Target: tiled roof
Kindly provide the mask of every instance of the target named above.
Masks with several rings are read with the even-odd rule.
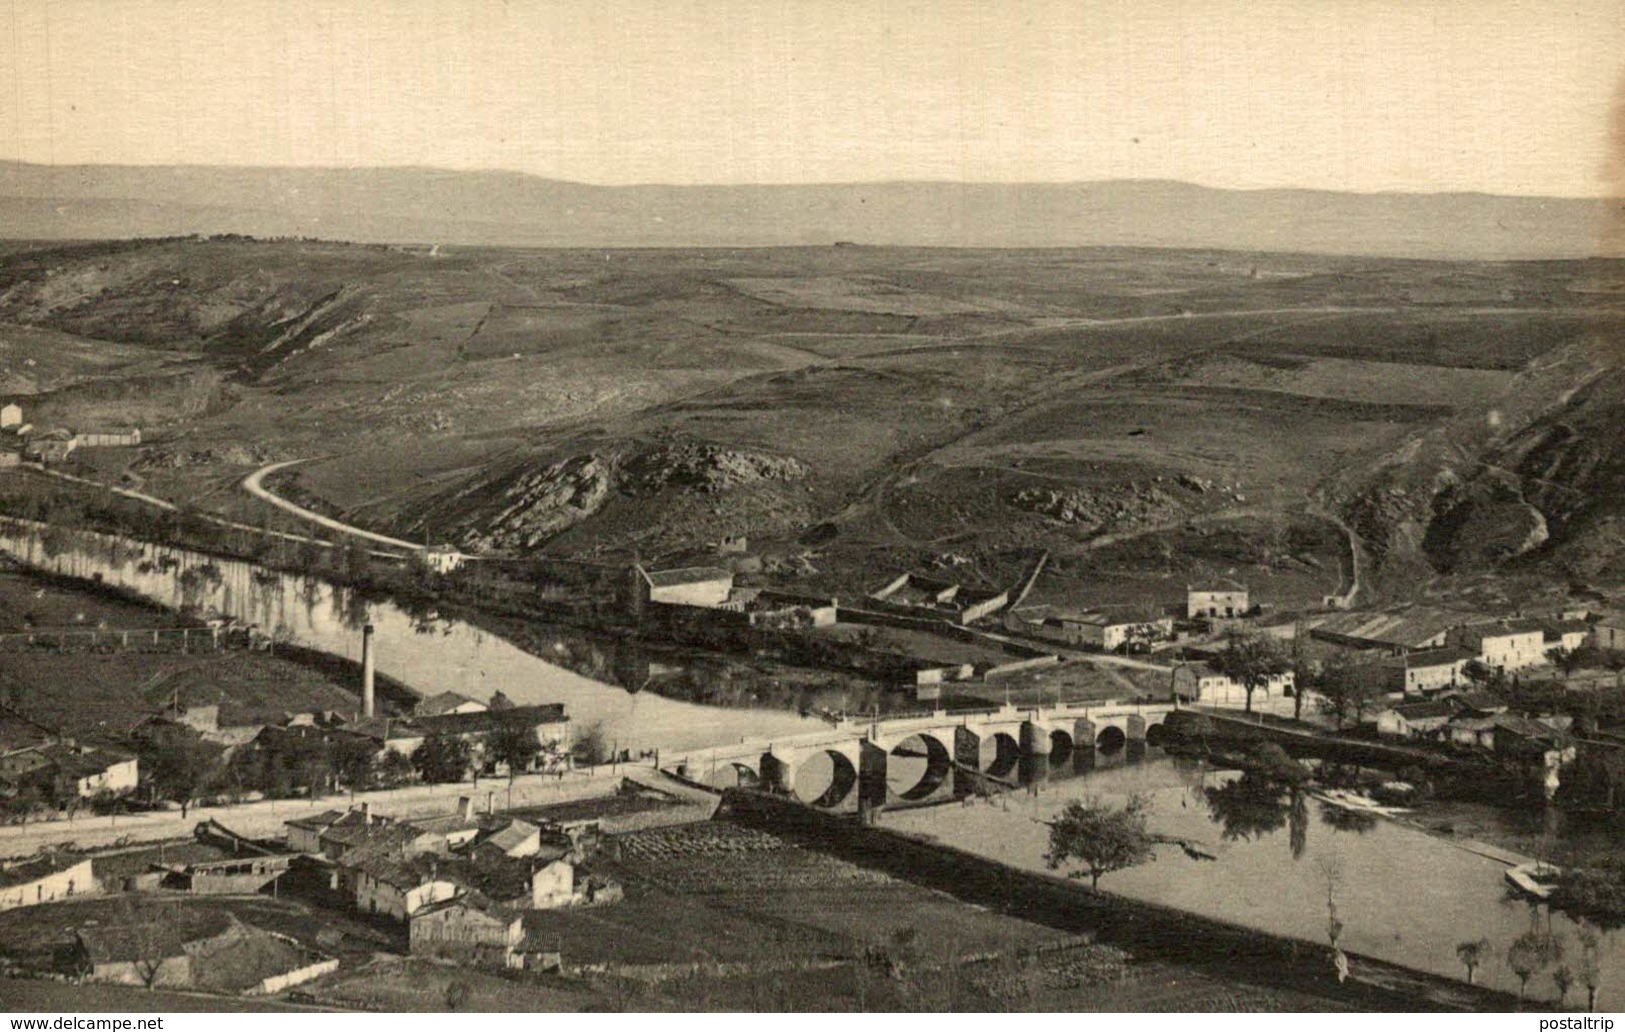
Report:
[[[418,718],[415,723],[426,735],[434,733],[456,735],[484,733],[501,727],[518,726],[535,727],[543,725],[565,723],[568,719],[563,704],[555,703],[469,713],[449,713],[431,717]]]
[[[1474,658],[1474,654],[1467,650],[1456,648],[1446,647],[1420,650],[1407,653],[1403,658],[1405,666],[1410,669],[1450,665],[1468,661]]]
[[[473,703],[482,706],[486,705],[478,701],[454,692],[446,691],[424,699],[417,703],[414,709],[414,714],[418,716],[433,716],[443,714],[466,704]]]
[[[1448,717],[1456,712],[1456,707],[1446,700],[1430,700],[1410,703],[1401,703],[1392,707],[1392,711],[1409,720],[1415,720]]]
[[[1321,620],[1312,631],[1400,647],[1416,648],[1444,633],[1480,619],[1470,614],[1418,606],[1411,606],[1392,610],[1340,613]]]
[[[305,829],[321,830],[325,829],[335,824],[345,816],[344,811],[329,810],[318,814],[307,817],[293,819],[285,822],[286,825]]]

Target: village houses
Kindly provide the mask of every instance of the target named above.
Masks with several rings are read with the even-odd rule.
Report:
[[[91,857],[51,852],[24,859],[0,863],[0,910],[36,905],[100,892],[100,886],[94,876]]]
[[[1222,579],[1216,581],[1187,586],[1186,615],[1189,619],[1208,618],[1234,618],[1247,615],[1251,610],[1248,587],[1237,582]]]

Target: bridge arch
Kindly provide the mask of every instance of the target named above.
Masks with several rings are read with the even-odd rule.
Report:
[[[762,779],[758,770],[745,761],[740,760],[716,761],[714,766],[708,766],[702,770],[694,771],[704,783],[716,788],[755,788],[760,786]]]
[[[842,751],[835,749],[825,749],[806,754],[796,765],[792,781],[792,788],[796,797],[817,807],[834,809],[846,801],[858,784],[859,773],[856,763]]]
[[[953,770],[953,750],[933,734],[921,732],[904,737],[888,750],[886,769],[888,793],[904,800],[915,801],[928,798],[947,782]]]
[[[1096,747],[1103,752],[1112,753],[1124,749],[1128,742],[1128,737],[1124,730],[1114,725],[1108,724],[1099,731],[1096,740]]]
[[[1052,764],[1063,764],[1071,758],[1075,748],[1075,742],[1072,734],[1062,729],[1052,729],[1050,733],[1050,756]]]
[[[980,772],[999,778],[1007,778],[1017,770],[1022,752],[1018,738],[1014,735],[1004,731],[997,731],[983,736],[977,765]]]
[[[1163,722],[1159,721],[1155,723],[1148,723],[1145,730],[1145,741],[1148,746],[1161,746],[1167,739],[1167,730]]]

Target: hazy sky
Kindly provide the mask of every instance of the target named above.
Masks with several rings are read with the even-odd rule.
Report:
[[[923,178],[986,181],[1069,181],[1124,177],[1176,178],[1214,185],[1606,194],[1612,108],[1625,97],[1625,0],[1142,0],[1138,2],[642,0],[0,0],[0,156],[44,163],[408,165],[508,169],[591,182],[793,182]]]

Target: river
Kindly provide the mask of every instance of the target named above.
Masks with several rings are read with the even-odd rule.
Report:
[[[1155,862],[1102,876],[1102,889],[1282,935],[1326,944],[1328,882],[1343,928],[1340,944],[1346,949],[1405,966],[1459,978],[1465,977],[1455,945],[1482,937],[1490,942],[1490,956],[1478,971],[1478,982],[1516,992],[1519,982],[1505,962],[1507,946],[1535,923],[1564,937],[1570,969],[1578,968],[1577,926],[1566,917],[1512,895],[1502,878],[1507,866],[1429,834],[1382,819],[1351,816],[1305,795],[1276,807],[1248,805],[1233,786],[1237,773],[1205,771],[1152,750],[1142,762],[1103,767],[1079,776],[1059,776],[988,801],[884,813],[883,824],[1027,869],[1044,870],[1049,820],[1068,800],[1092,794],[1119,806],[1133,793],[1152,799],[1150,826],[1154,832],[1196,843],[1217,856],[1217,860],[1195,860],[1176,845],[1158,845]],[[1625,942],[1617,932],[1602,938],[1600,1008],[1625,1006]],[[1530,998],[1556,999],[1549,971],[1537,974],[1528,982]],[[1584,1004],[1584,986],[1569,1001]]]
[[[290,643],[359,660],[361,625],[371,623],[376,628],[377,670],[426,695],[451,690],[483,701],[499,690],[518,704],[562,702],[577,729],[601,724],[606,742],[632,751],[700,748],[734,741],[815,730],[823,724],[782,709],[704,706],[604,684],[543,660],[478,627],[459,620],[415,617],[390,602],[362,602],[345,589],[318,579],[266,570],[253,564],[91,532],[73,532],[67,545],[48,550],[37,529],[13,520],[0,520],[0,549],[29,566],[124,588],[171,609],[189,608],[233,617]]]

